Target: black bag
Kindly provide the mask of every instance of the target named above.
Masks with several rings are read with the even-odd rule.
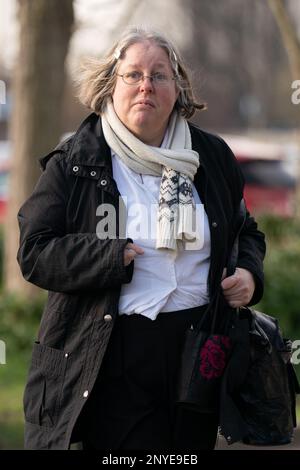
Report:
[[[278,445],[287,444],[291,442],[296,424],[296,394],[300,393],[300,387],[291,361],[292,347],[292,342],[282,336],[277,319],[253,309],[245,307],[237,310],[237,315],[232,317],[231,341],[233,345],[231,357],[225,374],[222,379],[222,396],[220,408],[220,418],[222,431],[229,444],[242,439],[245,444],[260,445]],[[234,272],[237,261],[238,247],[238,238],[237,236],[228,265],[228,270],[230,274]],[[245,219],[246,209],[243,200],[240,207],[240,215]],[[235,423],[231,417],[235,415]]]
[[[206,311],[196,326],[192,325],[186,330],[178,376],[177,395],[177,403],[196,410],[203,413],[218,413],[219,405],[221,379],[225,369],[231,352],[232,344],[228,334],[229,324],[231,318],[230,313],[221,330],[215,331],[219,307],[222,315],[223,301],[221,286],[211,300]],[[238,216],[238,228],[232,250],[233,255],[229,258],[233,260],[237,251],[238,238],[244,224],[246,217],[245,211],[241,207]]]
[[[234,309],[228,308],[226,314],[228,322],[223,334],[215,334],[215,324],[221,295],[219,291],[211,302],[206,312],[196,328],[187,329],[180,365],[178,388],[178,402],[203,413],[215,413],[219,411],[221,432],[229,444],[242,440],[244,443],[256,445],[279,445],[291,442],[296,421],[295,404],[299,386],[294,369],[290,361],[291,351],[291,341],[283,338],[276,319],[249,308]],[[246,209],[242,200],[239,217],[243,220],[240,224],[228,263],[227,274],[233,274],[238,256],[238,239],[246,218]]]
[[[177,391],[178,395],[177,402],[193,408],[204,413],[216,413],[219,408],[219,402],[221,379],[225,369],[231,352],[232,344],[228,334],[231,317],[230,312],[223,311],[227,317],[221,330],[215,331],[219,307],[222,315],[223,304],[221,301],[223,298],[220,286],[214,297],[210,302],[207,310],[203,315],[196,328],[192,325],[186,332],[179,370],[179,375]],[[238,228],[232,250],[232,253],[229,259],[233,261],[237,255],[239,235],[245,223],[246,215],[244,208],[241,203],[239,214],[237,214],[238,222]]]
[[[292,341],[283,338],[276,319],[268,315],[249,308],[241,308],[239,314],[241,318],[249,320],[249,365],[243,382],[236,394],[236,405],[245,424],[245,430],[243,438],[243,443],[255,445],[278,445],[287,444],[291,442],[296,424],[295,399],[296,393],[299,393],[299,386],[295,372],[290,361],[292,353]],[[235,326],[237,329],[239,320],[237,319]]]
[[[177,392],[178,392],[177,403],[204,413],[216,413],[219,406],[219,398],[221,378],[227,363],[231,348],[230,338],[226,335],[214,333],[216,319],[219,301],[219,295],[214,302],[211,302],[208,308],[197,325],[198,326],[191,325],[185,334],[185,339],[181,359]]]

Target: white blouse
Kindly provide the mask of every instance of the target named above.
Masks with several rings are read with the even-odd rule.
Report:
[[[193,183],[192,186],[194,200],[196,204],[197,224],[199,239],[196,243],[177,241],[177,250],[155,249],[155,239],[159,193],[161,177],[136,173],[125,165],[118,156],[112,152],[113,175],[125,204],[127,211],[126,236],[132,238],[134,242],[144,249],[144,255],[135,255],[133,276],[130,283],[122,285],[119,303],[119,314],[141,314],[153,320],[157,317],[159,312],[169,312],[181,310],[203,305],[209,302],[208,287],[208,275],[210,264],[210,231],[206,213]]]

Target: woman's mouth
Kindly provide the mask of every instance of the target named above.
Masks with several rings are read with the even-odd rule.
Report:
[[[144,106],[148,108],[153,108],[155,107],[153,103],[149,100],[142,100],[135,103],[137,105]]]

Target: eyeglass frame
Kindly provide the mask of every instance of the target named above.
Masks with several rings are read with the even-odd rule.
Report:
[[[131,72],[127,72],[123,74],[117,74],[115,75],[121,77],[124,83],[130,86],[136,85],[144,81],[145,78],[149,78],[152,84],[156,85],[160,85],[165,82],[159,83],[160,82],[155,82],[155,80],[154,76],[149,76],[142,74],[141,78],[137,81],[133,83],[129,83],[124,80],[124,75],[125,75]],[[167,78],[171,80],[175,80],[179,77],[174,76],[173,77],[169,77]],[[166,81],[165,84],[168,84],[168,81]]]

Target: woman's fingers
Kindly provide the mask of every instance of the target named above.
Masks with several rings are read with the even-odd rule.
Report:
[[[127,249],[131,249],[133,250],[138,254],[144,254],[144,250],[141,247],[134,243],[128,243],[125,248]]]
[[[144,254],[144,250],[141,247],[134,243],[130,243],[130,242],[125,246],[124,255],[124,265],[127,266],[131,263],[137,254],[141,255]]]
[[[221,284],[223,291],[229,290],[233,290],[234,287],[239,283],[239,279],[235,272],[235,274],[234,275],[224,278]]]
[[[222,280],[221,285],[225,299],[227,300],[228,304],[234,308],[247,305],[250,301],[253,295],[255,288],[255,284],[253,276],[248,270],[241,268],[237,268],[234,274]]]

